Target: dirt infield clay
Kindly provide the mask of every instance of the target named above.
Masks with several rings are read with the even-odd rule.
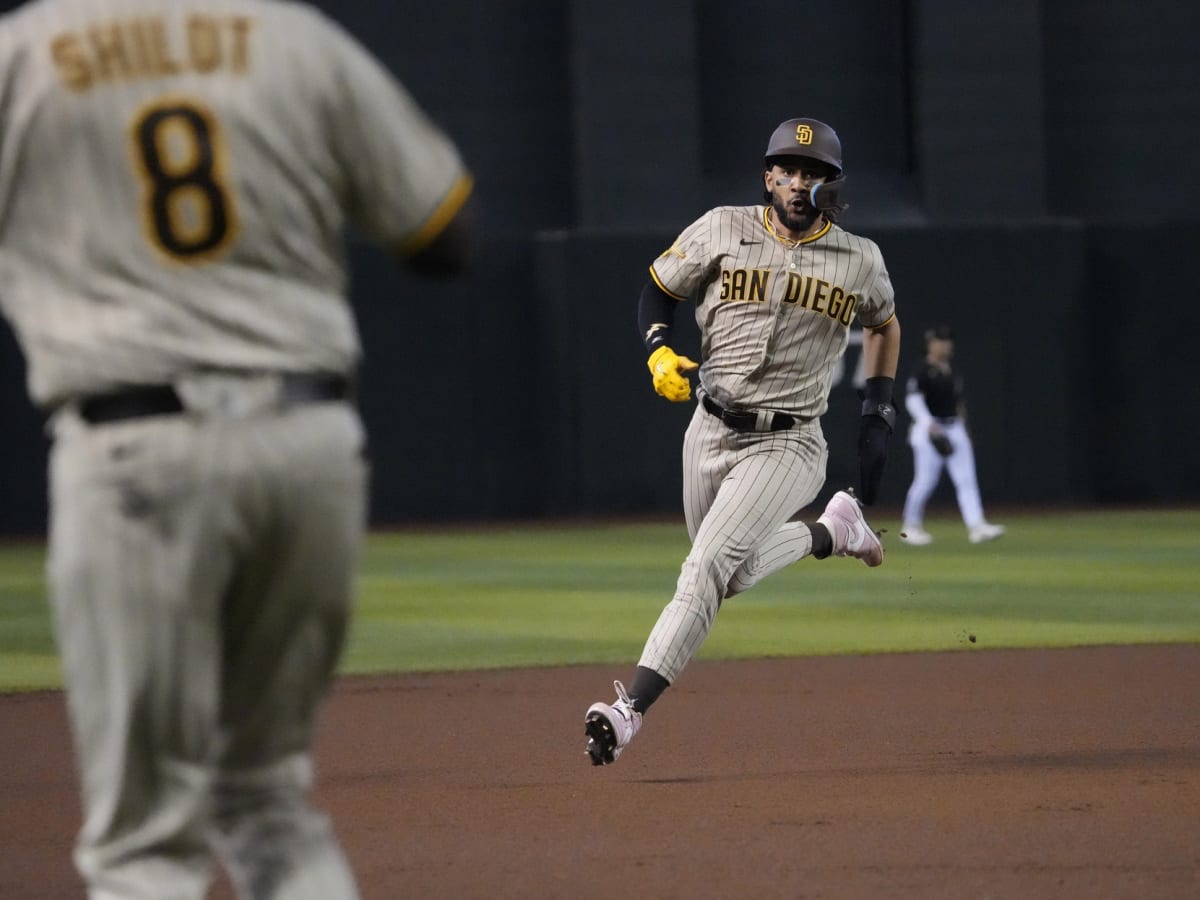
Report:
[[[1017,651],[986,650],[984,635],[962,652],[693,664],[648,717],[640,735],[616,766],[592,768],[583,753],[583,712],[593,699],[610,699],[611,678],[629,675],[623,666],[341,679],[323,716],[318,751],[319,801],[332,813],[367,898],[923,898],[1200,898],[1200,645]],[[61,695],[46,693],[0,698],[0,898],[82,897],[68,857],[78,812]],[[223,880],[212,896],[232,897]]]

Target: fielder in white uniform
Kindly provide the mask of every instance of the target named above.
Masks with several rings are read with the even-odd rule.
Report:
[[[702,644],[723,601],[803,557],[853,556],[874,567],[883,562],[883,546],[864,518],[857,497],[838,491],[815,522],[797,519],[824,484],[828,449],[818,419],[826,410],[835,367],[848,345],[850,325],[857,319],[864,328],[865,393],[859,438],[861,500],[875,502],[895,415],[891,402],[900,338],[891,282],[877,245],[836,225],[842,181],[841,143],[831,127],[813,119],[791,119],[776,127],[764,156],[764,205],[712,209],[686,229],[653,264],[639,303],[639,319],[655,390],[671,402],[691,399],[689,374],[698,365],[669,347],[674,313],[679,302],[694,301],[702,341],[697,404],[683,446],[683,504],[691,546],[673,595],[651,631],[628,692],[618,680],[616,703],[594,703],[585,714],[588,753],[594,765],[613,763],[640,728],[645,711],[677,677]]]
[[[465,263],[460,214],[471,184],[457,149],[389,73],[343,30],[307,5],[259,0],[37,0],[0,19],[0,304],[24,351],[31,397],[52,419],[49,580],[81,784],[84,818],[74,857],[92,900],[185,900],[204,896],[219,857],[241,898],[356,898],[355,883],[326,817],[310,805],[314,719],[343,647],[365,517],[367,477],[362,426],[350,396],[361,349],[348,299],[341,233],[351,219],[423,274],[453,274]]]
[[[962,378],[954,373],[951,366],[954,350],[954,337],[948,326],[943,325],[927,331],[923,337],[925,356],[907,381],[905,404],[911,418],[909,437],[914,459],[914,477],[905,500],[901,540],[914,545],[929,545],[934,538],[923,526],[926,506],[944,471],[948,471],[955,489],[957,502],[970,541],[977,544],[1004,535],[1005,526],[989,523],[985,517],[978,485],[973,446],[966,424],[964,396]]]

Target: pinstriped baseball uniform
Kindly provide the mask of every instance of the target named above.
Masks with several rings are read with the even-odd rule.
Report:
[[[692,548],[683,565],[674,595],[650,634],[639,663],[673,682],[707,635],[722,600],[811,553],[812,541],[808,525],[788,520],[813,501],[824,482],[827,450],[818,419],[826,410],[834,369],[848,343],[850,325],[857,319],[865,328],[883,325],[895,315],[893,290],[878,246],[829,222],[800,242],[776,234],[766,206],[715,208],[690,225],[649,269],[658,286],[681,301],[694,300],[701,337],[700,398],[683,442],[684,510]],[[755,413],[761,430],[739,432],[728,427],[702,404],[706,395],[726,410]],[[771,431],[768,423],[774,412],[790,414],[799,422],[790,429]]]
[[[313,719],[342,649],[365,516],[367,476],[360,419],[346,399],[361,347],[347,299],[342,234],[348,220],[400,253],[419,252],[442,233],[470,193],[470,179],[456,149],[389,73],[340,28],[306,5],[258,0],[37,0],[0,19],[0,305],[25,351],[31,398],[53,415],[49,578],[82,787],[84,820],[74,857],[93,898],[200,898],[209,880],[214,844],[242,897],[336,900],[358,896],[353,878],[325,817],[309,805]]]

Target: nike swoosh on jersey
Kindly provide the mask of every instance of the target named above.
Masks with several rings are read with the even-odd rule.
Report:
[[[756,240],[748,240],[744,238],[740,240],[740,245],[762,244],[762,241]]]

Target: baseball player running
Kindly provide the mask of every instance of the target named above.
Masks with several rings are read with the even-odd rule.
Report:
[[[891,403],[900,339],[892,287],[878,246],[836,225],[843,185],[841,144],[834,130],[818,120],[802,118],[782,122],[770,136],[764,157],[764,205],[714,208],[689,226],[650,267],[651,279],[641,293],[638,314],[655,391],[673,403],[691,398],[690,372],[699,368],[698,400],[683,444],[683,506],[692,547],[682,566],[675,591],[648,637],[629,690],[616,681],[617,701],[594,703],[586,712],[587,751],[594,766],[614,763],[641,727],[644,714],[680,673],[702,644],[723,601],[803,557],[852,556],[873,567],[883,563],[883,546],[864,518],[858,497],[839,490],[815,521],[798,521],[798,512],[812,502],[824,483],[828,449],[818,419],[826,411],[834,370],[847,345],[850,326],[857,318],[864,327],[865,386],[859,441],[861,501],[873,504],[880,484],[895,413]],[[703,363],[699,365],[671,349],[671,328],[678,302],[695,300]]]
[[[216,851],[241,898],[342,900],[359,894],[327,818],[310,805],[314,717],[342,650],[365,515],[367,475],[362,424],[350,400],[360,344],[347,298],[341,233],[348,217],[425,274],[454,273],[464,265],[461,212],[471,181],[456,148],[381,65],[345,32],[307,5],[263,0],[35,0],[0,20],[0,301],[25,353],[31,399],[52,416],[50,578],[56,631],[82,788],[83,820],[74,858],[92,900],[187,900],[205,895]]]
[[[928,545],[934,538],[923,526],[926,505],[944,470],[948,470],[956,492],[957,503],[971,543],[979,543],[1001,537],[1006,529],[985,519],[977,480],[973,445],[966,426],[962,378],[951,370],[955,339],[948,325],[940,325],[923,334],[924,357],[907,382],[905,403],[912,420],[909,435],[914,457],[914,478],[905,500],[901,540],[914,545]]]

